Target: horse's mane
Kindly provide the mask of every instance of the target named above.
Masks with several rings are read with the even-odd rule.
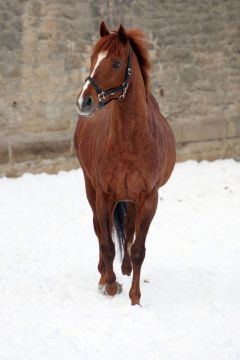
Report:
[[[128,40],[138,60],[142,75],[145,87],[147,94],[149,91],[150,83],[149,70],[151,66],[150,64],[148,48],[148,44],[146,40],[143,32],[139,30],[132,29],[132,30],[127,31]],[[116,52],[117,54],[121,42],[118,36],[117,32],[112,32],[107,36],[102,37],[97,43],[93,50],[93,56],[99,52],[104,50],[108,50],[111,52]]]
[[[142,31],[133,29],[134,30],[129,30],[127,33],[131,46],[137,57],[140,67],[143,79],[147,92],[149,91],[150,83],[149,71],[151,66],[150,63],[149,57],[148,44]]]

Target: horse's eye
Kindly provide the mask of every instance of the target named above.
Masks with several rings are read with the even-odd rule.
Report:
[[[121,64],[120,63],[119,61],[115,61],[112,66],[114,66],[112,67],[116,69],[119,68]]]

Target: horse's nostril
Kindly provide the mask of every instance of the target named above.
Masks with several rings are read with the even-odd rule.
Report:
[[[91,96],[87,96],[84,100],[83,105],[83,107],[90,108],[92,106],[93,100]]]

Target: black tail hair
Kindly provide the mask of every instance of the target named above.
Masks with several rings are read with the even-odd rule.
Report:
[[[121,259],[122,259],[124,251],[124,249],[126,241],[125,222],[126,215],[127,211],[127,203],[125,202],[118,202],[116,206],[114,212],[114,219],[113,228],[118,244]]]

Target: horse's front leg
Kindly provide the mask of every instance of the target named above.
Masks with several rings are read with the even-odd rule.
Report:
[[[116,276],[113,270],[113,263],[115,255],[115,247],[112,238],[112,216],[113,204],[110,203],[107,198],[102,192],[98,192],[96,200],[96,209],[100,231],[99,238],[100,258],[100,262],[101,266],[105,265],[105,274],[104,278],[105,284],[105,292],[110,295],[114,295],[121,291],[121,287],[116,281]]]
[[[101,254],[100,247],[99,249],[99,255],[98,270],[100,274],[100,279],[98,284],[98,288],[100,292],[103,292],[105,285],[106,281],[105,280],[105,266],[102,255]],[[94,229],[96,234],[98,238],[98,241],[100,238],[100,228],[99,223],[97,219],[95,214],[94,213],[93,219]]]
[[[90,180],[87,177],[84,173],[86,192],[88,200],[93,212],[93,224],[95,233],[98,238],[98,241],[100,238],[100,228],[96,213],[96,192],[92,185]],[[105,285],[105,265],[99,248],[99,257],[98,270],[100,273],[100,278],[98,286],[99,290],[102,291]]]
[[[145,257],[145,243],[147,234],[152,220],[156,211],[158,199],[158,194],[155,189],[151,194],[137,205],[136,226],[136,238],[134,243],[131,249],[131,258],[133,266],[133,276],[132,285],[129,294],[131,301],[132,305],[140,304],[140,299],[141,295],[140,288],[140,276],[141,268],[143,261]]]

